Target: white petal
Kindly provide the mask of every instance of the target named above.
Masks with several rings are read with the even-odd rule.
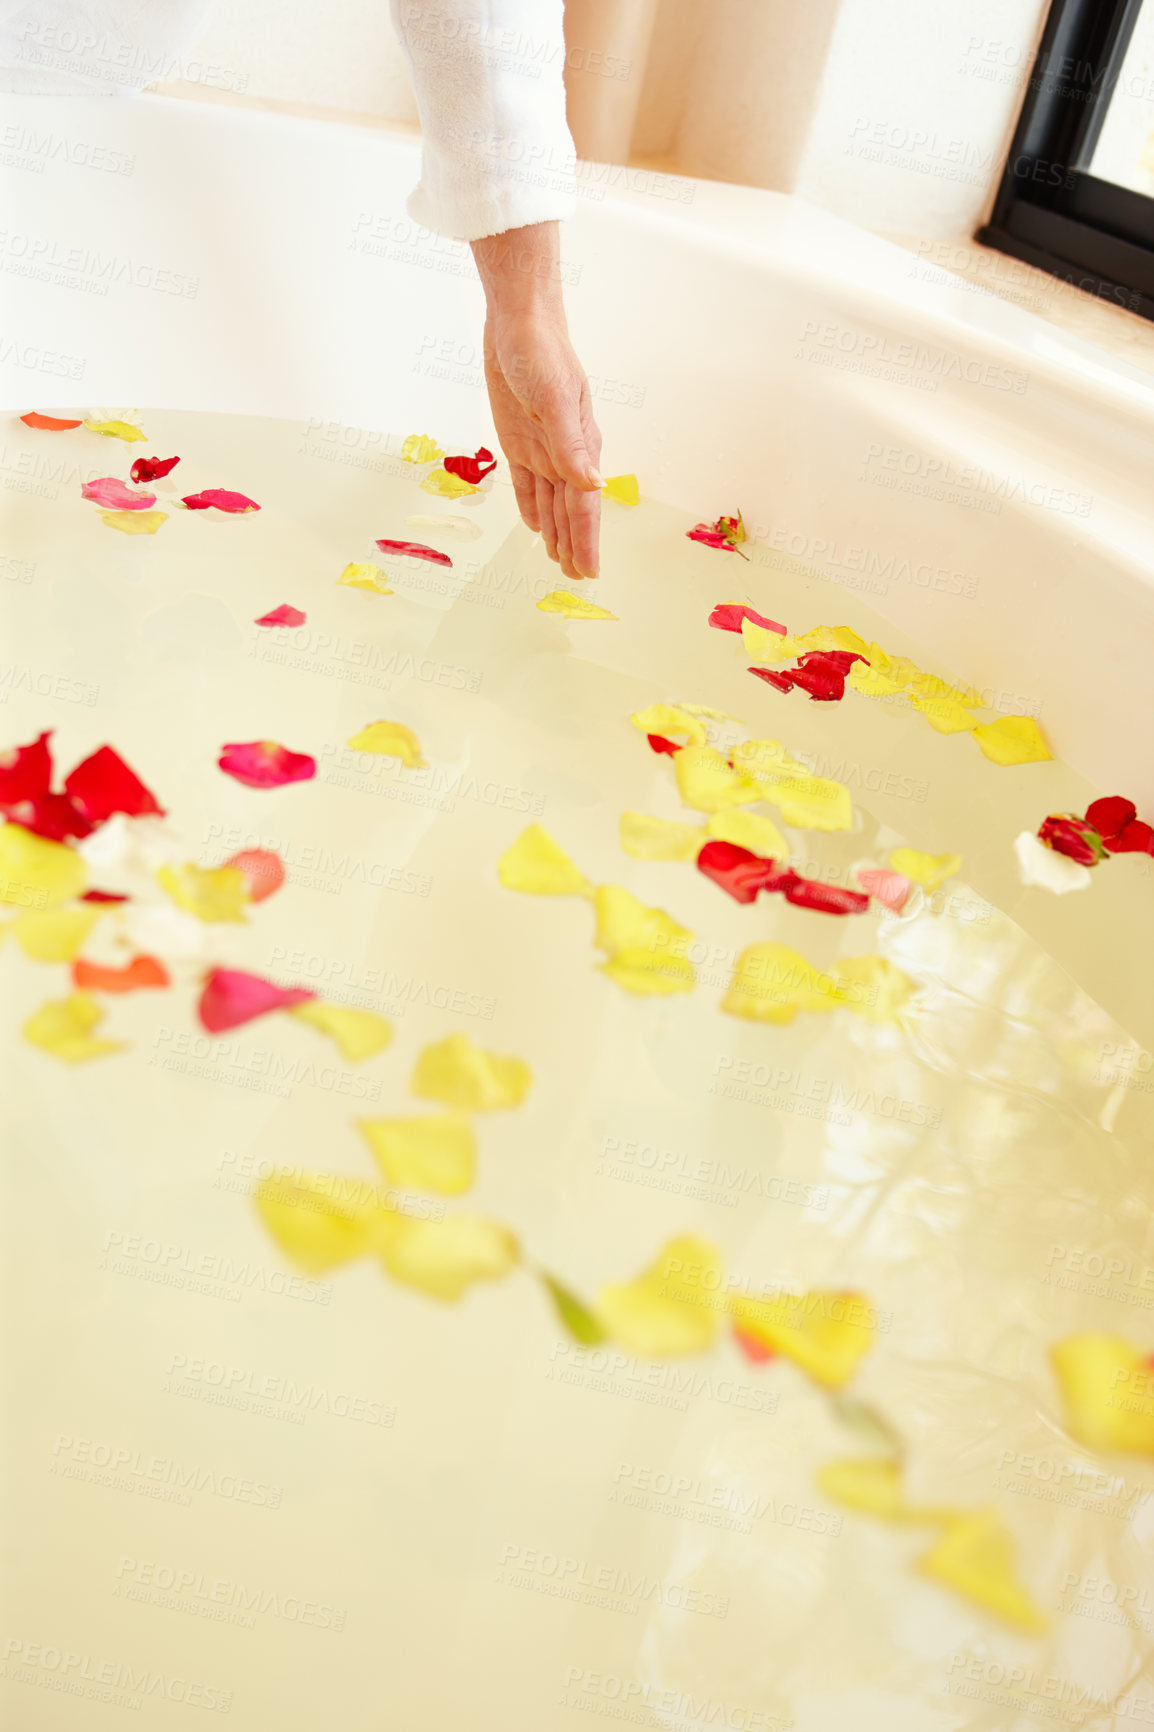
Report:
[[[163,960],[176,959],[208,959],[212,937],[205,924],[192,915],[170,906],[127,904],[123,916],[123,930],[138,950],[158,956]]]

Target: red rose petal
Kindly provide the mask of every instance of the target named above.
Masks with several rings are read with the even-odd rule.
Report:
[[[254,621],[257,626],[266,627],[298,627],[306,622],[306,614],[288,604],[282,604]]]
[[[47,840],[62,842],[72,838],[82,839],[91,833],[94,827],[66,794],[43,794],[36,799],[0,804],[0,809],[6,818]]]
[[[134,483],[146,483],[165,477],[180,461],[179,456],[164,459],[140,457],[131,465],[130,476]]]
[[[828,664],[844,674],[848,673],[855,661],[862,661],[866,666],[870,665],[868,659],[858,652],[851,652],[834,649],[804,652],[798,659],[797,665],[802,668],[812,665],[823,665]]]
[[[49,745],[52,729],[41,733],[36,740],[0,753],[0,804],[36,799],[48,793],[52,774],[51,750]]]
[[[149,954],[135,956],[123,969],[101,966],[79,957],[73,964],[72,975],[74,985],[80,990],[93,990],[108,993],[123,993],[146,988],[162,988],[170,985],[170,977],[161,962]]]
[[[788,671],[780,672],[776,670],[755,666],[750,666],[747,671],[769,684],[781,692],[787,693],[792,690],[794,681],[792,672]]]
[[[686,532],[687,538],[701,543],[710,547],[730,551],[736,551],[734,544],[720,531],[703,524],[690,531]]]
[[[61,419],[41,414],[37,412],[30,412],[18,418],[26,425],[33,429],[53,431],[71,430],[82,425],[82,420],[66,419]]]
[[[1114,836],[1104,840],[1106,847],[1110,853],[1145,852],[1154,855],[1154,827],[1144,821],[1135,819]]]
[[[274,893],[284,883],[286,875],[284,866],[279,856],[273,851],[261,849],[240,851],[222,864],[242,871],[248,883],[250,900],[255,903],[262,901]]]
[[[680,745],[659,734],[647,734],[647,740],[650,747],[655,753],[673,756],[682,749]]]
[[[452,561],[449,556],[423,544],[400,540],[382,539],[378,538],[375,545],[384,553],[424,559],[440,565],[451,567]]]
[[[104,904],[116,904],[126,902],[131,899],[127,895],[120,893],[112,893],[96,889],[91,889],[83,893],[80,900],[88,902]]]
[[[262,978],[243,971],[217,968],[210,973],[198,1002],[198,1014],[202,1024],[209,1032],[220,1032],[240,1026],[266,1013],[311,1001],[318,995],[308,989],[283,989]]]
[[[222,770],[247,786],[265,789],[314,778],[316,769],[315,759],[307,754],[295,753],[274,741],[256,741],[245,743],[229,743],[224,746],[218,764]]]
[[[720,604],[714,607],[707,622],[711,627],[740,634],[742,619],[749,619],[752,623],[782,635],[787,635],[787,627],[761,615],[750,607],[738,604]]]
[[[769,1347],[751,1333],[744,1330],[738,1325],[734,1323],[732,1330],[734,1340],[747,1359],[756,1364],[761,1364],[778,1357],[777,1351]]]
[[[812,701],[839,701],[844,697],[845,683],[845,672],[825,652],[809,652],[789,674],[792,684],[808,692]]]
[[[222,489],[209,489],[184,497],[181,502],[189,509],[196,510],[207,509],[211,507],[230,514],[239,514],[262,509],[257,503],[240,493]]]
[[[1137,817],[1136,808],[1133,802],[1121,796],[1109,796],[1093,801],[1086,810],[1085,819],[1100,835],[1108,847],[1112,838],[1126,828]]]
[[[870,898],[867,894],[805,878],[798,878],[795,883],[784,887],[785,899],[794,905],[834,915],[845,915],[863,913],[868,910]]]
[[[447,456],[443,460],[443,466],[446,471],[473,485],[478,485],[482,479],[496,468],[497,461],[486,447],[480,447],[472,458],[466,455]]]
[[[754,902],[761,889],[766,887],[766,868],[775,869],[774,863],[737,844],[722,840],[710,840],[701,847],[696,858],[697,868],[739,902],[745,904]]]
[[[132,817],[164,814],[156,799],[114,749],[106,744],[84,760],[65,778],[64,787],[82,814],[97,825],[118,811]]]

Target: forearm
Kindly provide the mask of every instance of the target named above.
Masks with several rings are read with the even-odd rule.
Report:
[[[471,249],[484,290],[488,315],[535,315],[545,311],[554,314],[565,324],[561,281],[559,224],[554,220],[522,226],[496,235],[473,240]]]

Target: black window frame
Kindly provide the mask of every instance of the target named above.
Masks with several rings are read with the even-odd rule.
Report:
[[[1154,321],[1154,198],[1097,178],[1076,165],[1089,160],[1106,115],[1143,0],[1054,0],[1047,18],[1000,186],[988,221],[974,239],[1073,284],[1098,297]]]

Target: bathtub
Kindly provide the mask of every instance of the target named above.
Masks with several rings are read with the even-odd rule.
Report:
[[[962,997],[1006,1012],[993,1053],[947,1008],[926,1066],[949,1076],[940,1099],[887,1039],[855,1032],[845,1064],[861,1113],[817,1111],[831,1058],[819,1031],[786,1030],[771,1062],[758,1028],[707,1049],[646,1014],[530,978],[469,1029],[496,1051],[533,1054],[540,1115],[485,1129],[488,1191],[587,1286],[641,1268],[661,1234],[712,1222],[799,1282],[875,1283],[886,1350],[869,1397],[907,1405],[913,1454],[927,1496],[1004,1497],[1036,1578],[1087,1602],[1098,1506],[1077,1505],[1057,1536],[1031,1463],[1106,1477],[1125,1512],[1106,1547],[1118,1581],[1135,1579],[1151,1490],[1140,1466],[1084,1462],[1058,1428],[1037,1338],[1142,1319],[1149,1191],[1115,1133],[1146,1113],[1141,1048],[1151,1035],[1148,861],[1080,900],[1021,893],[1010,853],[981,849],[983,823],[1037,825],[1033,786],[1077,809],[1099,790],[1154,806],[1147,695],[1154,634],[1149,496],[1154,390],[1150,377],[848,225],[782,195],[592,165],[564,245],[568,310],[605,438],[605,473],[637,472],[646,502],[707,518],[742,509],[752,542],[749,568],[670,561],[694,608],[740,595],[767,609],[781,587],[809,623],[857,623],[865,609],[1004,713],[1036,713],[1065,769],[1003,772],[963,812],[975,835],[970,889],[1013,916],[996,930],[1003,957],[1047,954],[1044,1009],[1001,1000],[1001,977],[973,964]],[[200,1111],[183,1024],[157,1049],[146,1007],[124,1009],[144,1056],[121,1082],[96,1067],[66,1074],[12,1047],[10,1214],[17,1299],[16,1545],[25,1584],[6,1653],[11,1699],[41,1727],[118,1726],[134,1696],[165,1727],[200,1706],[250,1728],[448,1726],[555,1732],[598,1715],[688,1732],[700,1725],[829,1732],[848,1723],[895,1732],[984,1724],[1008,1671],[1028,1693],[1022,1725],[1062,1681],[1119,1659],[1111,1624],[1071,1620],[1044,1647],[907,1594],[909,1546],[872,1527],[851,1538],[789,1459],[790,1428],[834,1451],[829,1417],[733,1357],[705,1382],[562,1342],[548,1317],[486,1292],[457,1315],[358,1272],[315,1283],[288,1274],[246,1206],[259,1165],[281,1152],[324,1169],[356,1165],[344,1127],[357,1105],[318,1088],[298,1103],[224,1087]],[[420,231],[403,213],[419,147],[401,135],[149,97],[5,102],[3,387],[8,407],[147,413],[159,441],[203,411],[231,464],[270,488],[299,452],[370,491],[384,435],[426,430],[469,450],[490,436],[479,362],[481,302],[466,248]],[[59,615],[37,602],[26,657],[99,655],[121,734],[164,737],[191,789],[201,773],[179,738],[228,700],[246,739],[264,726],[251,664],[234,658],[230,688],[181,669],[182,638],[233,654],[228,595],[186,549],[125,570],[154,665],[132,686],[100,609],[113,589],[75,510]],[[420,899],[388,911],[371,883],[280,928],[272,956],[285,979],[311,955],[406,954],[431,918]],[[584,943],[486,887],[467,939],[434,938],[439,976],[479,990],[507,949]],[[597,668],[606,713],[589,735],[611,757],[646,658],[697,677],[651,585],[652,634],[635,624]],[[489,657],[518,715],[516,652],[501,647],[505,611],[451,607],[428,630],[448,658]],[[717,1156],[731,1135],[752,1182],[765,1151],[778,1187],[763,1215],[706,1196],[682,1145]],[[593,772],[575,755],[548,785],[563,814],[630,804],[632,767]],[[861,795],[913,847],[946,848],[940,801],[912,799],[881,781]],[[500,484],[488,502],[483,557],[542,564]],[[764,1658],[803,1650],[828,1617],[842,1634],[792,1691],[766,1680]],[[702,628],[712,702],[750,702],[742,661]],[[853,1615],[819,1584],[833,1543],[873,1594]],[[220,803],[217,783],[187,796],[186,833],[211,853]],[[398,1075],[446,1025],[440,1000],[406,1018]],[[286,565],[324,549],[303,491],[300,521],[275,544]],[[1087,1256],[1118,1260],[1136,1299],[1104,1296],[1079,1271]],[[475,856],[438,844],[439,880],[472,897]],[[4,462],[13,510],[39,472],[13,436]],[[882,1167],[904,1188],[890,1212],[856,1211]],[[472,846],[499,853],[513,817],[481,813]],[[1054,1110],[1052,1068],[1066,1052],[1083,1096]],[[977,1383],[1003,1403],[998,1451],[981,1428]],[[566,1082],[567,1030],[583,1018],[582,1080]],[[885,740],[862,722],[861,760],[884,769]],[[793,708],[789,725],[831,732],[841,720]],[[938,1365],[948,1385],[940,1411],[918,1401]],[[1137,1073],[1090,1074],[1106,1044]],[[969,969],[957,922],[942,922],[953,966]],[[881,1624],[891,1594],[910,1620],[897,1638]],[[906,936],[896,952],[934,969],[936,953]],[[795,1094],[762,1129],[766,1086]],[[414,817],[397,857],[434,843]],[[576,1245],[577,1218],[597,1223],[597,1245]],[[718,955],[741,941],[732,909]],[[239,564],[237,621],[252,600]],[[917,1683],[893,1680],[913,1652]]]

